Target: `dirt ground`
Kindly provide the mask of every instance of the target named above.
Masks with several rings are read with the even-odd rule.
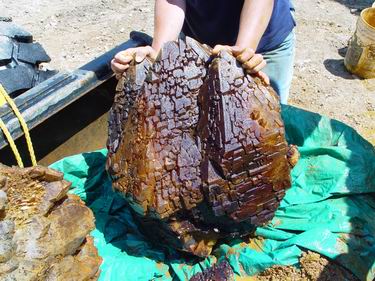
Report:
[[[373,0],[295,0],[297,26],[296,30],[297,38],[295,72],[290,98],[290,104],[335,118],[352,126],[375,145],[375,79],[369,80],[361,80],[345,71],[343,64],[343,57],[347,43],[354,31],[357,18],[360,10],[372,4]],[[153,1],[141,0],[136,1],[124,0],[19,0],[15,1],[0,0],[1,15],[12,17],[14,22],[22,25],[34,34],[35,39],[43,44],[52,58],[51,67],[58,69],[73,69],[82,65],[97,56],[126,40],[131,30],[138,30],[152,34],[153,26]]]

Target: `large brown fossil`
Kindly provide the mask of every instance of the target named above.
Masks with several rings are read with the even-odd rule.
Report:
[[[46,280],[50,281],[71,280],[77,281],[92,280],[97,280],[101,260],[91,238],[88,234],[95,227],[93,212],[85,206],[78,196],[67,194],[69,188],[71,184],[63,179],[62,173],[41,166],[24,169],[7,167],[0,164],[0,280],[14,280],[33,281]]]
[[[119,83],[114,104],[110,112],[107,168],[112,178],[114,188],[125,196],[144,230],[155,241],[200,256],[208,256],[218,238],[241,236],[250,233],[255,227],[270,220],[290,184],[290,169],[286,155],[288,148],[284,136],[284,129],[280,114],[279,99],[272,89],[263,85],[259,79],[246,74],[233,56],[223,51],[215,58],[210,58],[210,50],[190,38],[169,43],[164,46],[155,62],[147,60],[130,68],[126,75]]]

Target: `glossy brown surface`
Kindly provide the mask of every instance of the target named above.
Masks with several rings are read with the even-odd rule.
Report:
[[[137,66],[133,66],[119,84],[113,107],[110,113],[107,168],[112,178],[114,188],[123,194],[134,210],[144,231],[160,244],[166,244],[199,256],[207,256],[218,238],[241,236],[250,233],[255,227],[270,220],[290,184],[290,170],[286,156],[287,150],[278,97],[273,90],[245,73],[243,69],[230,54],[223,52],[212,60],[210,51],[192,39],[188,38],[175,42],[169,42],[163,48],[156,62],[145,61]]]
[[[18,280],[31,281],[47,280],[51,281],[66,280],[97,280],[101,261],[92,239],[88,234],[95,228],[93,212],[85,206],[78,196],[67,194],[69,188],[71,184],[63,179],[63,175],[56,171],[41,166],[24,169],[7,167],[0,164],[0,280]]]
[[[216,264],[200,273],[195,274],[189,281],[233,281],[234,279],[234,273],[231,267],[227,261],[223,260],[222,262]]]

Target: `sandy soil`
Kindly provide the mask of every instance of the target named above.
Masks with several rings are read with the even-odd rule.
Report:
[[[293,105],[326,115],[344,122],[355,128],[366,138],[375,144],[375,79],[367,80],[362,80],[348,73],[345,69],[343,62],[347,44],[355,29],[357,18],[360,10],[371,5],[373,0],[295,0],[297,15],[297,39],[295,69],[290,102]]]
[[[356,20],[360,10],[372,4],[372,0],[295,0],[297,24],[297,48],[295,66],[295,73],[291,93],[290,104],[298,106],[340,120],[356,128],[362,135],[375,144],[375,79],[369,80],[362,80],[346,72],[343,65],[343,57],[347,43],[355,29]],[[85,63],[116,45],[126,40],[131,30],[139,30],[152,34],[153,24],[153,1],[141,0],[136,1],[122,0],[0,0],[0,10],[3,16],[11,16],[15,22],[22,25],[34,34],[35,39],[43,44],[52,58],[51,66],[57,69],[72,69]]]
[[[344,268],[340,266],[332,261],[330,261],[316,253],[310,251],[305,253],[304,252],[300,260],[300,269],[293,266],[274,266],[266,270],[255,277],[253,277],[253,281],[277,281],[282,280],[305,281],[328,281],[335,280],[358,281],[356,277]]]

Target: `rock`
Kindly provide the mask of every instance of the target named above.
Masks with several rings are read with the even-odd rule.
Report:
[[[98,254],[96,249],[93,243],[93,239],[89,237],[77,256],[76,257],[70,256],[65,257],[59,264],[55,264],[51,269],[46,280],[85,280],[85,276],[91,276],[98,277],[97,262],[97,258]]]
[[[47,236],[49,236],[51,240],[54,239],[60,241],[59,245],[51,245],[54,255],[73,255],[83,242],[88,234],[88,232],[95,228],[94,219],[92,211],[85,206],[78,196],[70,195],[60,206],[60,207],[51,212],[49,217],[51,222]]]
[[[2,190],[0,190],[0,215],[1,213],[4,209],[5,209],[7,201],[7,197],[6,193]]]
[[[18,266],[18,263],[13,259],[9,261],[4,263],[0,263],[0,276],[4,276],[8,276],[8,274],[16,270]],[[8,277],[4,277],[6,278]]]
[[[0,263],[2,263],[6,262],[10,259],[12,255],[13,249],[12,241],[6,240],[0,240]]]
[[[296,165],[300,157],[300,154],[296,145],[289,145],[289,148],[287,154],[287,158],[290,166],[293,167]]]
[[[0,235],[1,239],[7,240],[12,238],[14,234],[15,229],[15,225],[13,221],[9,220],[3,220],[1,221],[0,222]]]
[[[119,82],[114,104],[110,112],[107,169],[113,181],[114,188],[124,196],[132,208],[144,233],[159,245],[166,245],[201,257],[208,256],[219,238],[238,237],[251,233],[256,227],[270,220],[290,184],[290,168],[287,157],[288,146],[285,140],[283,123],[280,114],[279,100],[275,92],[258,79],[248,75],[230,54],[223,52],[212,60],[209,49],[190,38],[169,43],[164,46],[155,62],[147,59],[127,71],[127,75]]]
[[[49,168],[37,167],[23,169],[0,166],[0,175],[6,178],[8,188],[5,192],[9,202],[8,206],[5,210],[5,216],[0,219],[0,280],[48,280],[52,281],[63,280],[96,280],[99,275],[99,268],[101,260],[89,234],[91,230],[95,228],[93,212],[85,206],[78,196],[72,195],[67,193],[71,184],[63,179],[63,174]],[[40,206],[49,206],[46,209]]]
[[[4,189],[6,192],[6,188],[7,178],[5,176],[0,175],[0,189]],[[0,163],[0,167],[1,169],[1,165]]]
[[[33,167],[27,168],[24,171],[24,173],[28,174],[31,179],[34,179],[43,180],[47,182],[51,182],[63,180],[63,174],[60,172],[47,167],[37,166]]]
[[[42,202],[39,206],[39,209],[41,213],[45,215],[45,214],[49,212],[56,202],[66,197],[67,192],[69,189],[71,185],[71,183],[64,180],[60,180],[60,181],[51,182],[45,185],[45,189],[46,191]]]

